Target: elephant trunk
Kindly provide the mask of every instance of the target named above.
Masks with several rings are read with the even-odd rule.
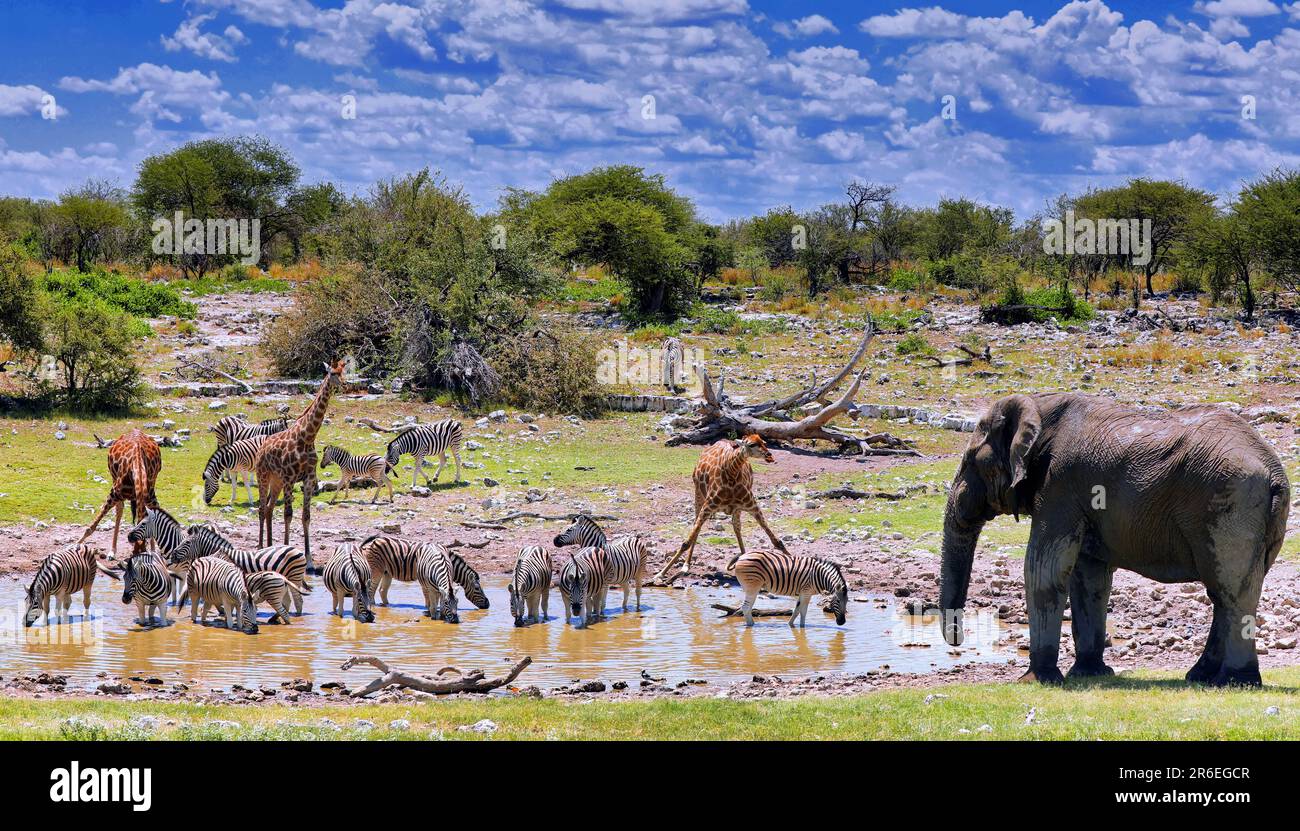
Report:
[[[954,514],[954,503],[950,500],[945,516],[942,550],[942,562],[940,582],[940,607],[942,615],[942,628],[945,641],[952,646],[960,645],[963,640],[962,611],[965,605],[970,581],[975,549],[983,523],[968,524],[963,522]]]

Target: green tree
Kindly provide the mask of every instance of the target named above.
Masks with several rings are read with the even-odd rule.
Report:
[[[605,167],[554,181],[543,194],[509,191],[502,203],[502,216],[519,216],[545,242],[559,261],[582,265],[604,265],[628,288],[633,311],[640,317],[675,318],[690,308],[698,290],[691,266],[701,269],[701,248],[692,242],[702,241],[691,203],[668,188],[660,174],[648,174],[638,167],[622,165]]]
[[[144,394],[135,357],[137,342],[148,328],[127,314],[98,299],[50,303],[44,326],[43,353],[53,356],[62,377],[62,384],[56,395],[57,403],[70,409],[86,412],[125,411],[139,404]]]
[[[1251,247],[1259,259],[1280,282],[1294,289],[1300,286],[1300,171],[1278,169],[1247,185],[1239,195],[1234,211],[1242,224],[1242,232],[1248,239]]]
[[[122,253],[131,222],[123,191],[108,183],[93,180],[80,187],[63,193],[58,202],[48,211],[46,227],[47,245],[63,259],[74,261],[78,271],[86,272],[91,262],[113,259]]]
[[[1154,295],[1152,277],[1168,264],[1179,245],[1185,241],[1190,229],[1213,214],[1214,195],[1189,187],[1179,182],[1136,178],[1119,187],[1092,191],[1077,198],[1073,205],[1078,215],[1095,219],[1150,221],[1150,257],[1145,264],[1130,263],[1133,267],[1142,269],[1147,296]]]
[[[795,261],[797,257],[797,252],[794,247],[795,241],[795,226],[801,223],[801,216],[788,206],[781,206],[769,210],[766,214],[752,218],[745,225],[742,233],[747,244],[756,248],[763,252],[769,266],[776,268]]]
[[[263,260],[269,245],[279,234],[288,234],[300,217],[288,205],[301,171],[286,151],[261,137],[239,137],[194,141],[169,152],[148,157],[141,164],[131,199],[147,226],[159,217],[171,221],[179,211],[184,219],[259,219]],[[186,254],[177,252],[170,256],[186,273],[197,276],[235,259],[235,255],[207,252]]]
[[[36,279],[27,269],[21,252],[11,244],[0,245],[0,339],[7,341],[18,350],[31,352],[39,349],[42,341],[42,295]]]

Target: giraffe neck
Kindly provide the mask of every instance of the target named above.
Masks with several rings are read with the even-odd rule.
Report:
[[[327,373],[326,378],[312,403],[297,421],[296,428],[309,444],[313,442],[323,422],[333,388],[330,382],[330,377]]]

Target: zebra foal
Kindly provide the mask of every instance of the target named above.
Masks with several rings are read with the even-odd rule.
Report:
[[[383,456],[375,455],[352,455],[342,448],[332,445],[325,448],[320,464],[321,471],[325,469],[331,464],[336,464],[340,469],[340,480],[330,504],[337,502],[340,491],[350,491],[352,479],[369,479],[375,482],[375,491],[370,504],[376,502],[383,487],[387,486],[391,504],[394,500],[394,494],[391,482],[388,478],[388,472],[393,469]]]

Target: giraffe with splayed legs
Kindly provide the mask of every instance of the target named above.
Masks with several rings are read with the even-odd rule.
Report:
[[[731,517],[740,552],[728,565],[729,570],[746,551],[740,522],[741,512],[751,513],[777,549],[785,554],[789,553],[784,544],[769,527],[753,494],[753,473],[749,459],[761,459],[770,465],[774,459],[762,438],[755,433],[738,440],[717,442],[703,453],[693,473],[696,517],[694,525],[687,538],[676,553],[655,576],[656,581],[664,579],[670,568],[685,555],[685,561],[676,577],[689,573],[695,543],[704,523],[715,514],[726,514]]]
[[[316,488],[317,453],[313,444],[324,419],[332,393],[341,384],[344,363],[341,359],[332,366],[326,364],[327,374],[312,402],[288,429],[267,437],[259,450],[254,462],[259,488],[259,546],[272,546],[275,505],[284,493],[284,544],[289,545],[294,487],[301,482],[303,493],[302,520],[305,554],[309,573],[320,573],[314,566],[310,546],[310,520],[311,504]]]
[[[112,441],[108,450],[108,467],[112,483],[109,496],[98,514],[81,539],[82,543],[92,535],[110,508],[116,508],[112,545],[112,552],[115,557],[124,504],[128,499],[131,504],[133,525],[144,517],[146,508],[159,508],[155,493],[155,484],[162,465],[161,451],[156,441],[136,428]]]

